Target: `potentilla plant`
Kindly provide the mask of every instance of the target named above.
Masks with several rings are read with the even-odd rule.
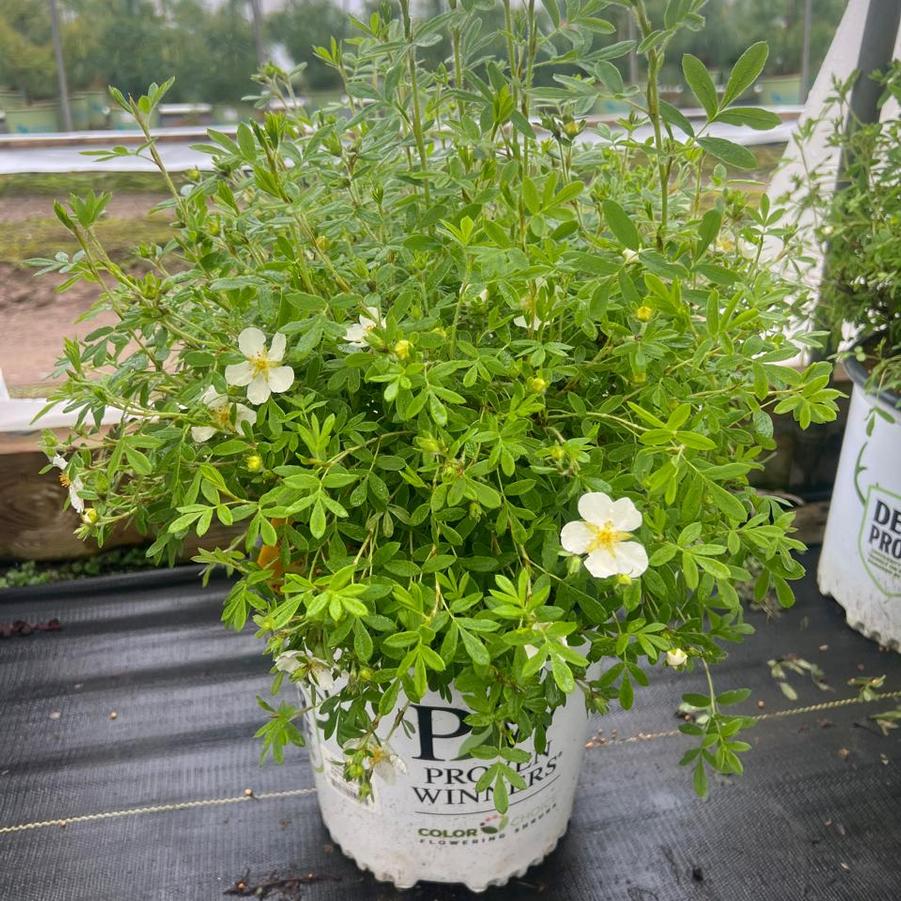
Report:
[[[871,75],[883,88],[879,122],[861,123],[849,112],[851,93],[859,75],[836,85],[819,120],[811,120],[794,140],[808,172],[803,184],[795,185],[793,212],[804,224],[801,233],[818,260],[826,260],[814,311],[815,318],[830,334],[832,351],[842,349],[850,337],[856,344],[850,352],[866,367],[868,390],[901,393],[901,252],[897,235],[901,216],[901,118],[881,113],[884,103],[901,101],[901,62],[896,60],[886,71]],[[819,121],[825,120],[832,127],[826,142],[832,152],[827,162],[815,169],[806,164],[807,145]],[[837,160],[842,164],[840,184],[833,190]]]
[[[97,307],[118,318],[65,350],[66,382],[52,400],[80,412],[82,423],[63,448],[48,435],[47,454],[64,456],[66,475],[85,507],[81,536],[101,541],[124,520],[155,536],[148,554],[172,561],[187,534],[204,535],[214,522],[235,529],[232,541],[197,558],[237,574],[222,617],[235,630],[252,620],[274,661],[275,693],[285,681],[300,683],[326,734],[337,737],[346,754],[344,775],[366,792],[395,761],[389,737],[428,690],[460,693],[471,711],[466,752],[486,762],[480,785],[503,811],[528,741],[541,751],[553,714],[574,692],[599,713],[615,702],[628,709],[650,666],[707,669],[750,632],[735,587],[758,565],[757,589],[792,604],[791,580],[802,576],[790,513],[747,481],[773,446],[771,412],[790,411],[804,426],[836,415],[825,362],[800,371],[783,365],[811,339],[788,333],[787,286],[760,254],[765,238],[780,235],[780,212],[740,190],[730,174],[756,166],[751,152],[709,132],[713,122],[771,127],[774,115],[734,104],[764,67],[766,46],[754,45],[741,57],[720,94],[699,59],[686,55],[682,68],[707,120],[697,127],[658,96],[657,78],[667,46],[681,27],[699,28],[701,0],[668,3],[665,21],[650,22],[643,2],[630,3],[648,72],[647,93],[625,86],[614,63],[634,46],[611,38],[602,0],[505,8],[501,32],[488,28],[489,1],[452,2],[446,14],[414,22],[406,4],[355,23],[357,37],[317,51],[345,80],[347,101],[309,115],[293,108],[240,124],[235,138],[210,130],[210,170],[178,190],[164,169],[175,219],[168,244],[141,248],[142,270],[125,268],[105,255],[92,230],[108,198],[76,198],[57,212],[82,249],[42,264],[103,288]],[[746,693],[715,693],[687,696],[708,715],[681,728],[698,742],[683,758],[704,793],[708,768],[738,774],[747,718],[723,711]],[[278,706],[265,701],[264,753],[281,760],[307,710],[290,692]],[[136,100],[116,95],[147,135],[140,154],[162,165],[147,123],[167,84]],[[629,101],[632,111],[615,129],[588,116],[604,95]],[[447,39],[448,60],[433,70],[419,64],[419,48]],[[272,67],[264,73],[267,94],[291,100],[289,84]],[[97,425],[106,409],[121,410],[120,424],[105,432]]]

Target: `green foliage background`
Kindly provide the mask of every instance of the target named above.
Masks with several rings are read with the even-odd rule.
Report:
[[[163,71],[174,75],[177,79],[168,99],[178,101],[235,102],[254,90],[250,77],[257,65],[246,0],[228,0],[213,10],[198,0],[170,0],[162,6],[149,0],[58,0],[63,14],[64,50],[71,89],[103,88],[110,84],[136,96]],[[676,85],[682,82],[677,55],[690,51],[713,70],[728,71],[746,45],[765,39],[771,48],[766,74],[798,73],[800,64],[803,0],[709,0],[704,7],[708,25],[703,32],[687,31],[679,35],[662,73],[663,83]],[[50,98],[56,95],[55,65],[50,45],[49,16],[45,0],[0,0],[0,85],[24,91],[30,99]],[[338,90],[341,86],[340,75],[320,62],[312,48],[327,45],[329,36],[346,37],[352,30],[339,7],[328,0],[287,0],[284,9],[269,15],[265,25],[268,40],[283,44],[295,62],[308,64],[301,88],[307,91]],[[813,73],[823,59],[846,0],[815,0],[811,52]],[[447,7],[441,0],[429,0],[416,6],[421,18],[437,15]],[[424,48],[423,62],[434,62],[446,55],[446,43]],[[610,18],[625,38],[627,10],[611,10]],[[660,19],[666,0],[652,0],[647,6],[652,17]],[[489,29],[498,24],[497,10],[479,11]],[[616,63],[626,75],[629,66],[622,60]],[[366,8],[379,8],[374,0]]]

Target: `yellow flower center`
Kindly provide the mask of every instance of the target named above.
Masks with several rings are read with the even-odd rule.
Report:
[[[219,427],[221,429],[226,429],[230,424],[230,412],[228,404],[224,404],[212,410],[212,417],[214,421]]]
[[[272,363],[263,351],[249,358],[249,362],[254,376],[265,374],[272,368]]]
[[[58,476],[59,483],[65,488],[69,488],[71,484],[71,481],[65,472],[61,472]]]
[[[586,523],[588,529],[592,532],[593,537],[587,549],[587,553],[591,553],[598,550],[605,550],[612,553],[617,544],[631,537],[630,533],[616,530],[612,521],[608,520],[601,526],[591,523]]]
[[[641,305],[636,312],[636,316],[640,321],[645,322],[649,321],[653,316],[653,309],[647,305]]]
[[[373,767],[383,763],[391,763],[391,754],[384,746],[379,745],[372,748],[370,755],[371,766]]]

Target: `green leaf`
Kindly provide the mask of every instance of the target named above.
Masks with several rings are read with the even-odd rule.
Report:
[[[650,557],[649,564],[652,568],[663,565],[671,560],[676,555],[678,548],[674,545],[669,543],[657,549]]]
[[[702,798],[706,798],[708,791],[708,783],[706,771],[702,759],[699,758],[693,772],[693,781],[694,789],[697,795]]]
[[[249,162],[255,161],[256,157],[256,145],[253,133],[250,128],[245,122],[241,122],[238,126],[236,136],[238,145],[240,149],[242,157]]]
[[[608,226],[618,240],[627,248],[637,251],[641,245],[640,237],[637,229],[632,220],[623,208],[613,200],[604,200],[602,206]]]
[[[153,470],[152,464],[145,454],[130,445],[125,445],[125,455],[129,464],[136,474],[144,476],[150,475]]]
[[[716,506],[724,513],[732,519],[742,523],[747,517],[747,512],[744,506],[738,498],[720,486],[712,482],[708,482],[708,488],[711,498]]]
[[[555,28],[557,30],[560,26],[561,19],[558,5],[556,0],[542,0],[542,4],[546,10]]]
[[[688,119],[678,108],[663,100],[659,101],[661,118],[668,124],[677,128],[689,136],[694,136],[694,129],[691,123]]]
[[[757,160],[753,153],[746,148],[725,139],[713,137],[700,137],[697,142],[709,154],[736,168],[745,169],[754,169],[757,165]]]
[[[372,655],[373,649],[373,643],[368,631],[358,619],[354,621],[354,651],[359,658],[364,661],[368,661]]]
[[[795,601],[793,591],[784,578],[775,575],[773,580],[778,602],[783,608],[788,608],[794,605]]]
[[[727,691],[717,695],[717,703],[721,706],[731,706],[743,702],[749,697],[751,693],[750,689],[736,689]]]
[[[766,42],[761,41],[752,45],[742,54],[731,71],[722,100],[722,105],[726,106],[739,97],[754,83],[764,68],[768,55],[768,47]]]
[[[493,798],[495,806],[499,813],[503,814],[507,812],[509,806],[508,791],[502,777],[499,773],[495,780],[493,792]],[[549,0],[543,0],[546,7]]]
[[[321,539],[325,533],[326,529],[326,516],[324,507],[321,501],[317,500],[313,507],[310,520],[310,531],[314,538]]]
[[[513,110],[510,116],[510,120],[514,127],[522,134],[529,138],[536,138],[534,130],[526,117],[518,110]]]
[[[490,657],[483,643],[477,638],[464,629],[459,630],[465,650],[474,663],[481,665],[488,665],[490,662]]]
[[[684,54],[682,60],[682,68],[685,80],[709,118],[713,119],[718,108],[717,94],[713,80],[701,60],[691,54]]]
[[[572,673],[569,667],[561,657],[555,655],[552,658],[552,671],[555,682],[561,691],[568,694],[575,688],[575,681]]]
[[[628,676],[624,676],[619,690],[618,699],[622,708],[627,710],[632,708],[634,697],[634,690],[631,681]]]
[[[769,110],[751,107],[734,107],[718,113],[716,121],[718,122],[740,126],[746,126],[758,130],[769,130],[779,125],[782,121],[779,115]]]
[[[700,257],[709,245],[714,241],[718,234],[721,226],[722,218],[722,214],[720,210],[714,208],[707,211],[702,218],[698,233],[698,243],[695,254],[696,257]]]

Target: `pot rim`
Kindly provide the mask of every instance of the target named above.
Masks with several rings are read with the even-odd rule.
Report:
[[[888,389],[882,388],[875,390],[868,388],[869,373],[860,361],[850,353],[842,362],[846,371],[854,384],[871,397],[877,399],[894,410],[901,410],[901,396]],[[852,350],[863,346],[864,341],[858,341],[853,345]]]

